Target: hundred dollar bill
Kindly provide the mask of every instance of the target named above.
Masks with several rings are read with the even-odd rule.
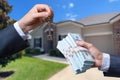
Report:
[[[69,55],[68,58],[69,56],[71,60],[72,58],[72,63],[77,64],[72,66],[75,67],[77,67],[78,71],[77,69],[76,75],[77,74],[82,72],[81,65],[80,61],[79,63],[77,56],[74,54],[75,53],[70,50],[71,46],[69,45],[65,39],[62,40],[62,41],[64,44],[64,46],[67,51],[67,55]]]
[[[76,74],[80,73],[80,70],[77,65],[74,61],[74,59],[72,55],[68,54],[69,53],[70,53],[68,49],[68,45],[67,47],[63,41],[58,41],[58,43],[57,47],[65,57],[68,62],[72,67],[74,73]],[[64,46],[63,47],[63,45],[64,45]]]
[[[69,54],[73,56],[74,62],[75,63],[76,63],[80,70],[80,72],[84,72],[83,66],[80,60],[82,60],[77,57],[80,57],[76,55],[79,53],[76,53],[74,49],[72,47],[68,42],[68,40],[67,42],[65,38],[64,37],[63,41],[66,46],[69,46],[69,49],[68,49],[70,53],[67,54]],[[73,54],[71,54],[71,53],[72,53]]]
[[[86,67],[86,65],[87,65],[88,68],[88,65],[91,65],[89,64],[87,64],[85,63],[85,59],[82,52],[81,54],[78,47],[79,46],[74,46],[73,41],[72,43],[68,36],[65,38],[67,42],[68,42],[71,47],[72,51],[73,50],[75,57],[76,55],[77,62],[80,62],[79,66],[83,67],[81,68],[82,70],[80,71],[85,72],[87,70]]]
[[[68,36],[70,40],[73,44],[73,46],[77,46],[76,41],[83,41],[83,40],[80,34],[70,33],[68,33]],[[87,49],[83,47],[80,47],[79,45],[80,51],[80,52],[84,53],[83,52],[85,53],[83,55],[86,61],[84,62],[88,62],[91,63],[92,62],[93,64],[94,60],[93,58]]]
[[[71,46],[70,49],[71,51],[75,53],[75,54],[78,58],[80,63],[83,64],[83,61],[84,57],[80,55],[83,55],[78,53],[80,52],[77,51],[77,46],[75,46],[74,47],[73,42],[71,42],[68,36],[65,38],[65,39],[70,46]]]
[[[83,40],[80,34],[70,33],[68,33],[68,34],[65,38],[60,41],[58,41],[57,47],[65,57],[66,58],[68,62],[71,66],[75,74],[81,73],[86,71],[87,69],[92,68],[90,67],[94,64],[94,60],[93,57],[92,57],[87,49],[83,47],[77,45],[76,42],[77,41],[82,41]]]

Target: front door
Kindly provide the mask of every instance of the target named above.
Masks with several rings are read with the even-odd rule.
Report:
[[[49,32],[50,31],[46,29],[44,32],[44,48],[45,52],[47,52],[48,54],[49,50],[53,49],[53,31]]]

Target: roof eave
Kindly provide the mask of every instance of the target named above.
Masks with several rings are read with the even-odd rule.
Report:
[[[73,23],[81,25],[81,27],[85,27],[83,26],[85,25],[79,22],[70,20],[65,20],[67,21],[63,21],[55,23],[57,25],[68,22],[73,22]]]
[[[109,20],[109,24],[110,22],[111,24],[118,21],[119,19],[120,21],[120,12],[119,14],[115,16]]]

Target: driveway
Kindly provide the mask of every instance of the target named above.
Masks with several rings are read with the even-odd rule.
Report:
[[[96,68],[92,68],[88,70],[84,73],[79,74],[75,75],[72,70],[70,66],[67,67],[56,74],[54,75],[49,79],[47,80],[120,80],[120,78],[106,77],[104,77],[101,71],[100,71]]]
[[[96,68],[92,68],[83,73],[75,75],[72,70],[71,67],[72,66],[69,66],[65,68],[54,75],[47,80],[120,80],[120,78],[108,77],[104,77],[102,71],[101,71]],[[68,64],[64,58],[60,58],[48,56],[48,54],[46,54],[42,55],[34,56],[34,57],[43,59],[52,61],[59,62],[63,63]]]

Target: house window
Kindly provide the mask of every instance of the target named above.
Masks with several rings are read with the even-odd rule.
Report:
[[[42,39],[40,38],[35,38],[34,41],[34,48],[37,48],[35,47],[40,48],[42,47]]]
[[[58,40],[61,40],[67,36],[68,35],[59,35],[58,38]]]

